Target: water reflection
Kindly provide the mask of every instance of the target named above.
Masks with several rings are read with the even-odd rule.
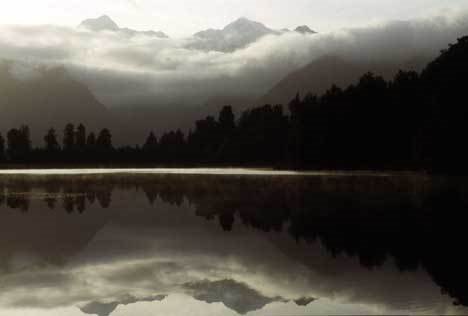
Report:
[[[175,299],[185,297],[183,304],[190,305],[188,298],[214,306],[220,302],[227,309],[214,314],[280,313],[299,314],[342,312],[348,314],[394,312],[427,313],[467,313],[463,306],[468,306],[468,289],[465,270],[468,263],[463,254],[468,203],[465,181],[409,176],[383,177],[360,176],[268,177],[127,174],[123,175],[25,176],[0,176],[0,203],[3,207],[0,224],[0,289],[9,290],[0,296],[0,309],[51,308],[78,306],[81,313],[103,315],[118,313],[138,302],[168,305]]]

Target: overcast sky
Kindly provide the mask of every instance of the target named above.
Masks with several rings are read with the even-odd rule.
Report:
[[[260,21],[273,28],[293,27],[305,24],[320,32],[329,32],[345,27],[364,26],[397,19],[412,19],[430,15],[449,14],[468,7],[468,0],[288,0],[173,0],[15,0],[5,0],[0,11],[0,24],[41,24],[76,25],[84,19],[106,14],[112,17],[120,26],[138,29],[150,29],[161,30],[175,37],[185,36],[209,27],[220,28],[235,19],[242,16]]]

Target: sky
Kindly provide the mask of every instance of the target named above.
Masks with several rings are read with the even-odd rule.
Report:
[[[447,14],[448,10],[454,12],[468,8],[468,1],[462,0],[325,0],[219,0],[114,0],[5,0],[0,11],[0,20],[2,24],[49,24],[71,26],[77,25],[84,19],[106,14],[112,17],[119,25],[132,28],[161,30],[174,37],[184,37],[206,28],[220,28],[239,17],[245,17],[262,22],[273,28],[290,28],[305,24],[320,32],[328,32],[349,27],[359,27],[391,20],[405,20],[419,18],[430,15]]]

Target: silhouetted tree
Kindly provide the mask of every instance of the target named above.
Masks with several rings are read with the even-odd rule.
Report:
[[[284,161],[287,143],[288,127],[288,119],[284,114],[281,106],[276,106],[267,105],[246,111],[240,117],[236,134],[236,138],[233,144],[237,149],[238,155],[238,162],[243,164],[258,165],[267,165],[278,164]]]
[[[84,125],[82,124],[80,124],[77,128],[75,137],[76,143],[77,150],[84,151],[86,146],[87,141],[86,136],[86,129]]]
[[[222,141],[223,136],[219,132],[219,125],[213,116],[209,116],[202,120],[198,120],[195,124],[195,130],[191,134],[189,139],[190,141],[190,147],[193,152],[193,159],[200,163],[209,163],[214,161],[219,148]]]
[[[109,130],[105,128],[101,130],[96,141],[96,146],[97,146],[99,150],[108,151],[113,149],[112,140],[112,136]]]
[[[168,163],[179,163],[185,161],[185,137],[181,130],[173,131],[163,134],[161,137],[159,145],[159,150],[161,157],[161,161]]]
[[[96,145],[96,137],[94,133],[92,131],[88,136],[86,141],[86,145],[88,149],[94,149]]]
[[[59,142],[58,144],[56,133],[54,129],[52,127],[48,132],[44,138],[45,145],[45,149],[48,154],[57,154],[57,153],[60,149]]]
[[[219,117],[219,125],[221,130],[224,135],[228,135],[234,130],[235,126],[235,116],[234,114],[231,106],[224,106],[220,112]]]
[[[112,156],[113,150],[112,140],[112,136],[109,130],[105,128],[101,130],[96,140],[96,152],[98,156],[97,155],[99,161],[108,162],[110,162],[115,161],[115,157]]]
[[[7,132],[8,149],[8,155],[11,160],[16,160],[18,157],[20,149],[20,131],[17,129],[12,129]]]
[[[145,142],[143,146],[143,150],[150,152],[154,152],[157,148],[158,146],[158,142],[157,138],[154,133],[155,132],[150,132],[150,133]]]
[[[18,129],[13,129],[9,131],[7,135],[8,149],[8,155],[11,160],[15,162],[26,162],[30,156],[32,148],[30,137],[30,132],[28,126],[23,125]]]
[[[0,132],[0,161],[4,161],[5,159],[5,140]]]
[[[21,137],[22,141],[22,145],[25,153],[28,154],[31,152],[32,148],[32,144],[30,134],[30,130],[28,126],[27,125],[23,125],[20,129]]]
[[[63,143],[63,150],[67,152],[69,152],[73,150],[75,146],[75,129],[73,124],[67,124],[64,130]]]
[[[235,130],[236,126],[235,120],[235,116],[231,106],[224,106],[220,112],[218,121],[219,127],[220,139],[220,143],[218,146],[216,159],[222,162],[231,162],[234,153],[232,152],[233,148],[232,144]]]
[[[142,150],[144,157],[141,158],[146,161],[151,161],[151,162],[155,161],[156,157],[155,156],[158,150],[158,140],[154,133],[154,132],[151,131],[144,144]]]

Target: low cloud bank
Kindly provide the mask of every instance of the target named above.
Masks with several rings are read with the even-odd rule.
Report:
[[[23,65],[63,65],[78,79],[86,83],[102,102],[108,106],[165,105],[201,105],[211,98],[221,96],[258,98],[287,74],[324,55],[332,55],[352,61],[368,61],[397,64],[403,64],[414,58],[430,59],[437,56],[438,52],[459,37],[468,34],[468,11],[454,15],[446,15],[411,21],[395,21],[369,27],[350,29],[328,34],[304,35],[293,32],[266,36],[246,48],[227,53],[190,49],[196,38],[180,39],[165,39],[143,36],[129,37],[110,32],[92,32],[48,25],[36,26],[0,26],[0,58],[22,61]],[[22,67],[18,72],[18,77],[25,80],[34,73]]]

